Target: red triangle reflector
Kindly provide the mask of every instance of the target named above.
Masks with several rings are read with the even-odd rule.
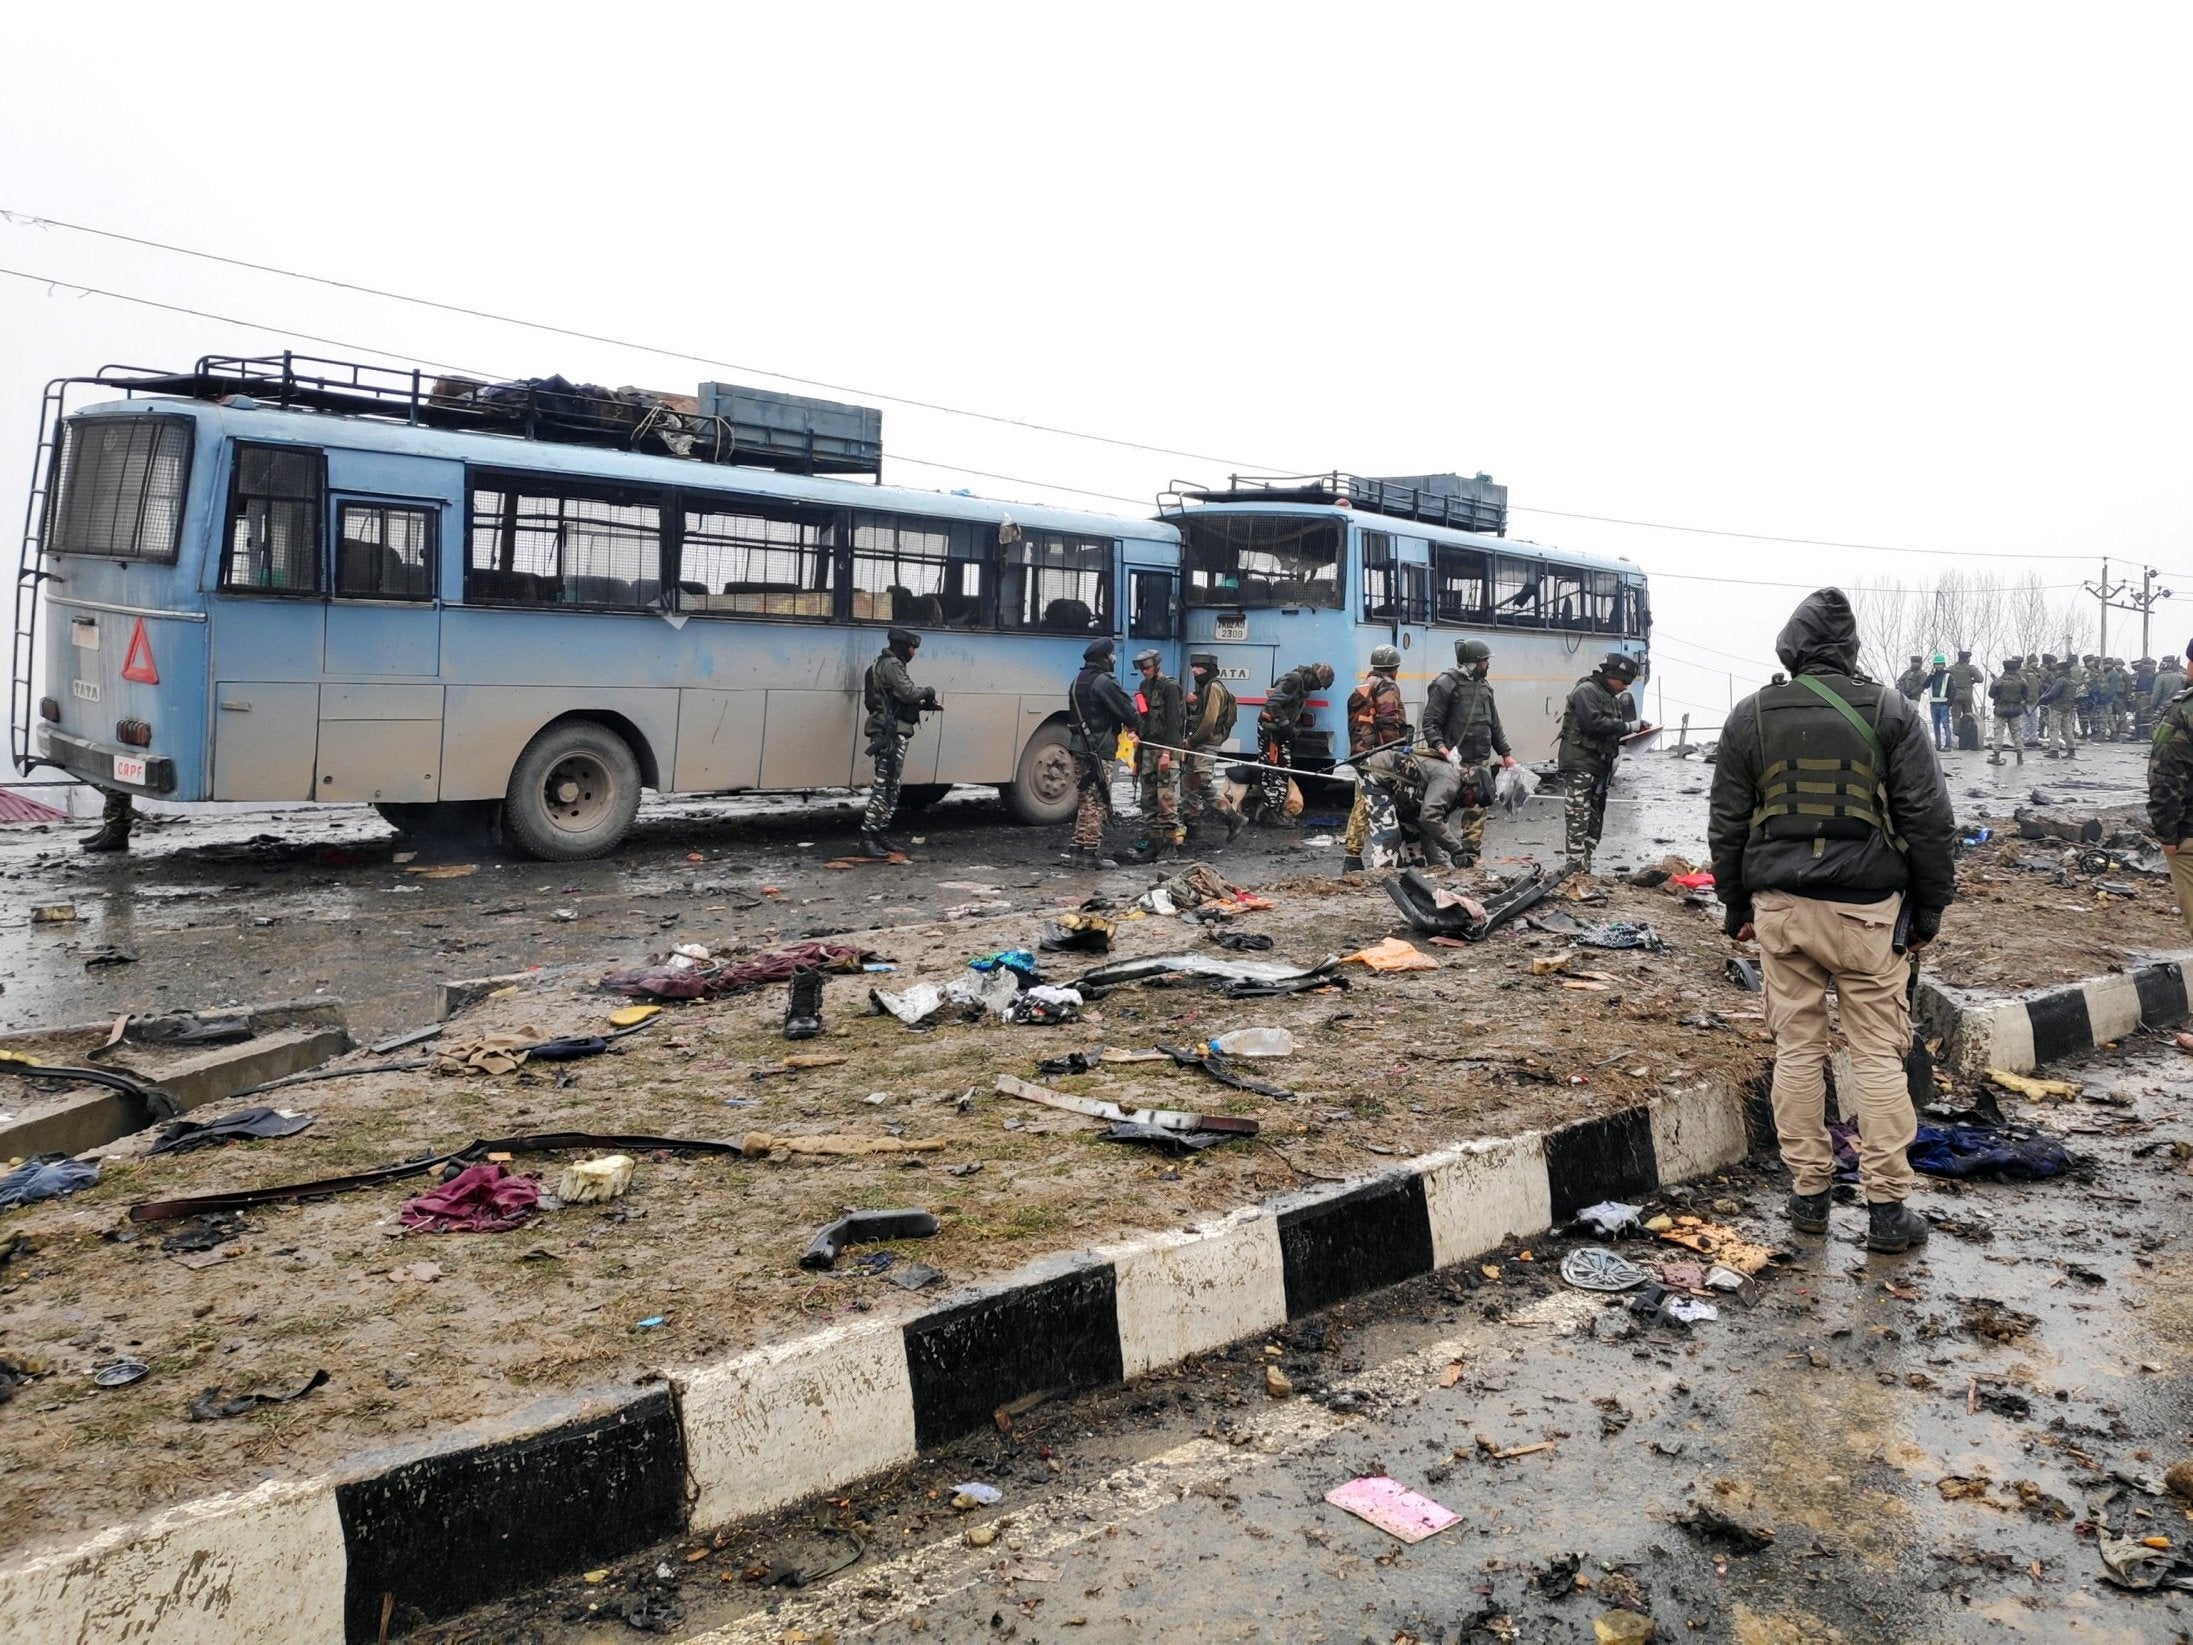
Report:
[[[136,620],[120,677],[133,682],[155,685],[159,683],[159,678],[153,659],[143,619]]]

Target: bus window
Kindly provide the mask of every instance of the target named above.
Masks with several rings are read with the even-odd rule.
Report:
[[[476,476],[471,492],[470,547],[464,584],[467,602],[527,605],[568,605],[639,609],[652,605],[659,592],[662,562],[662,515],[659,493],[650,488],[573,481],[549,475]]]
[[[1539,563],[1501,555],[1495,561],[1493,619],[1503,626],[1535,627],[1543,625],[1544,568]]]
[[[1594,633],[1619,634],[1622,630],[1618,577],[1613,572],[1589,571],[1582,575],[1583,609],[1586,624]]]
[[[1441,545],[1434,548],[1436,619],[1439,623],[1480,624],[1490,621],[1487,593],[1490,582],[1489,556],[1480,551]]]
[[[1649,637],[1651,625],[1648,589],[1642,582],[1627,582],[1624,586],[1625,595],[1624,633],[1628,638],[1645,639]]]
[[[965,626],[968,611],[979,611],[984,592],[983,563],[976,553],[976,532],[972,523],[864,513],[854,516],[851,563],[852,618],[934,628],[954,623]]]
[[[432,598],[435,590],[433,555],[435,512],[423,507],[371,505],[346,502],[337,505],[336,597],[393,600],[424,600]]]
[[[999,626],[1060,632],[1113,632],[1110,603],[1116,542],[1031,529],[1002,549]]]
[[[1176,579],[1171,571],[1136,570],[1131,573],[1131,606],[1129,618],[1129,637],[1136,639],[1170,639],[1176,637],[1178,628],[1174,591]]]
[[[1304,607],[1340,609],[1343,525],[1336,519],[1262,514],[1191,515],[1177,522],[1183,531],[1188,605],[1195,607],[1244,608]]]
[[[1361,541],[1362,588],[1361,620],[1373,622],[1391,622],[1395,617],[1397,601],[1396,586],[1400,578],[1391,533],[1364,531]]]
[[[682,610],[828,619],[835,615],[835,512],[765,511],[751,499],[687,496],[684,504],[678,604]]]
[[[239,444],[235,446],[227,544],[220,580],[225,591],[315,596],[321,591],[321,539],[325,485],[325,458],[317,448]]]
[[[62,425],[45,544],[46,552],[165,564],[176,561],[193,427],[187,419],[168,416],[74,418]]]

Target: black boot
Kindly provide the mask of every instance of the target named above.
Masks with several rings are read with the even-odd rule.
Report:
[[[1343,873],[1359,873],[1364,871],[1365,867],[1363,858],[1359,855],[1344,855],[1343,864]]]
[[[859,836],[860,850],[865,857],[878,860],[888,859],[892,854],[891,848],[881,835],[863,830]]]
[[[1223,813],[1227,844],[1232,844],[1244,828],[1248,826],[1248,818],[1238,811],[1228,811]]]
[[[127,851],[134,817],[132,796],[108,790],[105,794],[100,829],[80,842],[80,849],[89,853],[107,853]]]
[[[795,970],[790,980],[783,1034],[787,1040],[802,1040],[817,1037],[822,1031],[822,1014],[824,979],[821,970],[811,967],[802,967]]]
[[[1927,1221],[1900,1202],[1868,1202],[1869,1226],[1865,1244],[1867,1251],[1886,1253],[1899,1253],[1926,1242],[1930,1231]]]
[[[1830,1190],[1823,1190],[1817,1193],[1801,1195],[1793,1193],[1786,1202],[1785,1211],[1791,1225],[1799,1232],[1820,1235],[1828,1232],[1831,1198]]]

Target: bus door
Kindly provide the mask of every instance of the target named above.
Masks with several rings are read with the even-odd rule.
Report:
[[[1432,582],[1429,541],[1401,535],[1394,542],[1392,642],[1401,652],[1399,679],[1412,724],[1419,723],[1428,685],[1452,660],[1438,655],[1432,642]]]
[[[1177,654],[1180,631],[1180,607],[1177,572],[1168,567],[1128,565],[1127,645],[1121,658],[1132,678],[1132,657],[1140,651],[1154,647],[1165,656],[1163,671],[1185,685],[1186,673],[1184,660]]]

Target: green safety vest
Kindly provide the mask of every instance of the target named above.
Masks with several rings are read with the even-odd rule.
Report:
[[[1900,853],[1907,849],[1892,817],[1885,777],[1886,759],[1877,730],[1883,688],[1873,683],[1805,675],[1761,690],[1755,698],[1760,748],[1759,801],[1750,819],[1753,836],[1776,840],[1813,838],[1816,854],[1824,840],[1862,838],[1869,832],[1881,832]]]

